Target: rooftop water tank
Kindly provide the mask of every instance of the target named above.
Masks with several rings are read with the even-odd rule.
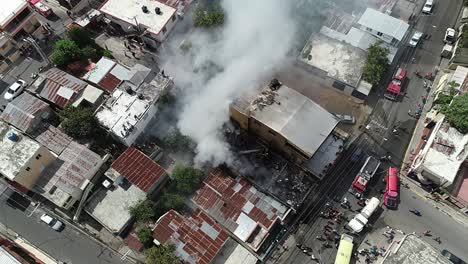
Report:
[[[10,140],[14,142],[17,142],[19,139],[18,135],[16,133],[12,132],[8,132],[7,137]]]

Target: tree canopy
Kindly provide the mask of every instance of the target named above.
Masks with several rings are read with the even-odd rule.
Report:
[[[89,46],[93,46],[95,43],[94,39],[92,38],[91,34],[87,29],[81,28],[72,28],[67,31],[67,34],[69,38],[69,39],[76,43],[80,48],[83,48]]]
[[[81,51],[77,44],[73,41],[69,40],[60,40],[55,43],[54,48],[52,54],[50,58],[53,63],[59,66],[67,65],[68,64],[79,59],[81,55]]]
[[[388,49],[380,46],[382,42],[378,41],[372,45],[367,49],[368,53],[366,62],[363,68],[363,79],[373,85],[377,85],[380,81],[388,69],[389,62],[387,57],[389,53]]]
[[[175,193],[165,192],[162,197],[161,200],[161,205],[164,210],[165,211],[169,211],[167,210],[173,209],[177,211],[183,208],[185,203],[185,199],[184,197],[180,195]]]
[[[148,200],[144,200],[129,208],[129,212],[132,217],[138,222],[146,223],[152,220],[155,216],[155,205],[152,201]]]
[[[61,126],[68,135],[76,139],[82,139],[89,138],[97,132],[98,123],[93,113],[92,109],[83,107],[73,107],[72,105],[68,104],[59,114],[61,121]]]
[[[195,11],[194,18],[194,23],[195,27],[207,27],[205,28],[219,26],[223,24],[224,24],[224,16],[225,16],[223,11],[218,5],[217,7],[211,8],[207,10],[201,7],[198,7]]]
[[[146,251],[146,259],[145,263],[148,264],[180,264],[181,260],[174,254],[174,248],[171,246],[157,246],[150,248]]]
[[[203,172],[199,170],[189,166],[180,165],[176,165],[173,170],[172,175],[174,179],[176,189],[181,192],[185,193],[189,193],[193,192],[200,182],[203,175]]]
[[[455,128],[460,132],[464,134],[468,133],[468,93],[463,95],[454,97],[451,103],[442,107],[442,113],[446,116],[446,120]]]
[[[136,233],[140,241],[143,245],[149,245],[153,241],[152,234],[152,230],[146,227],[144,228],[139,229]]]

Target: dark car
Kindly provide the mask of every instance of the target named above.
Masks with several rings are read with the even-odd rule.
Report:
[[[443,256],[444,256],[452,262],[452,263],[457,264],[466,264],[466,262],[465,262],[456,256],[452,253],[445,249],[441,252]]]

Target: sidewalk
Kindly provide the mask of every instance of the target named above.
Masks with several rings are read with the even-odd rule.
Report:
[[[380,263],[383,258],[384,258],[385,254],[392,245],[402,240],[405,235],[403,231],[396,229],[387,226],[387,227],[376,229],[366,235],[363,241],[359,246],[356,251],[357,252],[356,263],[366,263],[366,258],[368,258],[372,261],[369,263]],[[384,233],[392,233],[394,237],[390,240]],[[367,254],[363,252],[371,252]],[[362,252],[362,254],[359,253]]]

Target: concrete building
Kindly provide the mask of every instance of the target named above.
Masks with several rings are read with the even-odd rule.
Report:
[[[128,81],[122,82],[117,89],[115,89],[111,96],[96,112],[96,116],[100,124],[111,134],[118,140],[127,146],[132,146],[136,140],[143,132],[150,121],[156,115],[158,108],[159,98],[165,94],[174,86],[173,79],[159,73],[148,83],[145,82],[137,86]]]
[[[30,191],[38,180],[42,171],[56,159],[54,155],[44,147],[20,132],[20,131],[10,126],[3,122],[0,122],[0,173],[6,178],[19,184]]]
[[[132,0],[106,0],[98,9],[120,29],[126,32],[133,32],[143,37],[146,44],[152,47],[157,47],[159,43],[165,40],[177,22],[184,13],[193,0],[144,0],[140,1]]]
[[[192,200],[195,204],[229,232],[232,237],[261,259],[279,231],[282,225],[289,215],[292,210],[273,198],[261,192],[242,178],[233,179],[220,169],[214,169],[204,182],[204,186],[198,190]]]
[[[36,13],[31,10],[27,1],[23,0],[11,0],[2,2],[2,7],[0,11],[0,31],[4,32],[15,41],[21,41],[23,38],[33,34],[40,26],[40,24],[36,17]]]
[[[336,128],[338,121],[336,117],[305,96],[290,88],[279,83],[275,84],[274,80],[253,99],[243,99],[237,100],[231,104],[229,109],[231,118],[239,124],[241,128],[254,134],[274,148],[283,153],[286,157],[310,172],[320,179],[324,177],[327,171],[335,161],[342,148],[346,135]]]
[[[167,175],[163,168],[140,151],[132,147],[127,150],[112,163],[111,167],[105,173],[106,179],[101,186],[89,199],[84,210],[108,230],[115,234],[120,234],[132,219],[128,209],[149,196],[156,194],[168,179]]]
[[[39,76],[33,84],[27,88],[28,90],[59,108],[63,109],[67,104],[71,104],[76,107],[82,105],[90,107],[97,107],[102,101],[103,91],[69,74],[57,68],[52,68],[44,72],[39,74]]]
[[[175,255],[179,257],[184,263],[203,264],[207,264],[212,263],[213,259],[217,256],[226,242],[229,238],[228,233],[221,228],[216,222],[198,208],[192,215],[184,216],[173,210],[169,211],[158,219],[153,230],[153,241],[157,246],[161,245],[174,246],[175,250]]]
[[[449,125],[443,114],[432,111],[426,116],[430,121],[426,124],[425,135],[421,142],[421,145],[411,165],[411,171],[416,174],[423,183],[432,182],[448,191],[454,196],[466,202],[465,207],[468,207],[468,169],[466,162],[468,154],[466,150],[468,145],[468,134],[462,134],[454,128]]]
[[[58,206],[66,210],[70,209],[77,201],[80,201],[85,191],[93,186],[92,182],[95,175],[107,159],[107,156],[103,158],[82,145],[72,141],[63,151],[56,160],[43,170],[37,183],[34,189],[35,191]]]
[[[381,40],[393,46],[399,46],[400,43],[404,38],[408,32],[409,24],[401,20],[380,12],[371,8],[367,8],[357,23],[360,29],[367,32]]]
[[[23,93],[11,102],[8,103],[4,111],[0,114],[0,119],[12,125],[23,132],[23,133],[32,134],[41,123],[48,119],[52,117],[53,112],[49,105],[43,101],[33,96],[28,93]]]
[[[384,264],[405,264],[420,263],[443,264],[448,264],[453,263],[449,259],[443,256],[438,249],[435,248],[415,235],[409,234],[411,235],[406,235],[398,244],[395,240],[387,250],[381,263]]]
[[[96,64],[90,65],[89,70],[81,78],[109,93],[112,94],[117,87],[124,81],[127,81],[136,87],[140,86],[144,82],[149,83],[156,75],[148,68],[140,64],[137,64],[130,68],[117,62],[103,56]]]
[[[362,80],[362,69],[365,63],[367,56],[367,49],[372,45],[378,41],[382,41],[381,46],[389,49],[388,59],[391,63],[402,41],[404,41],[408,31],[409,25],[404,21],[393,17],[368,7],[361,16],[357,15],[340,15],[334,18],[332,13],[333,23],[327,22],[320,30],[319,34],[313,33],[299,56],[299,60],[313,69],[316,74],[321,76],[325,79],[325,83],[334,88],[361,101],[366,100],[370,92],[372,85]]]
[[[12,240],[5,238],[0,235],[0,263],[5,264],[51,264],[56,263],[56,261],[34,246],[20,237]]]

